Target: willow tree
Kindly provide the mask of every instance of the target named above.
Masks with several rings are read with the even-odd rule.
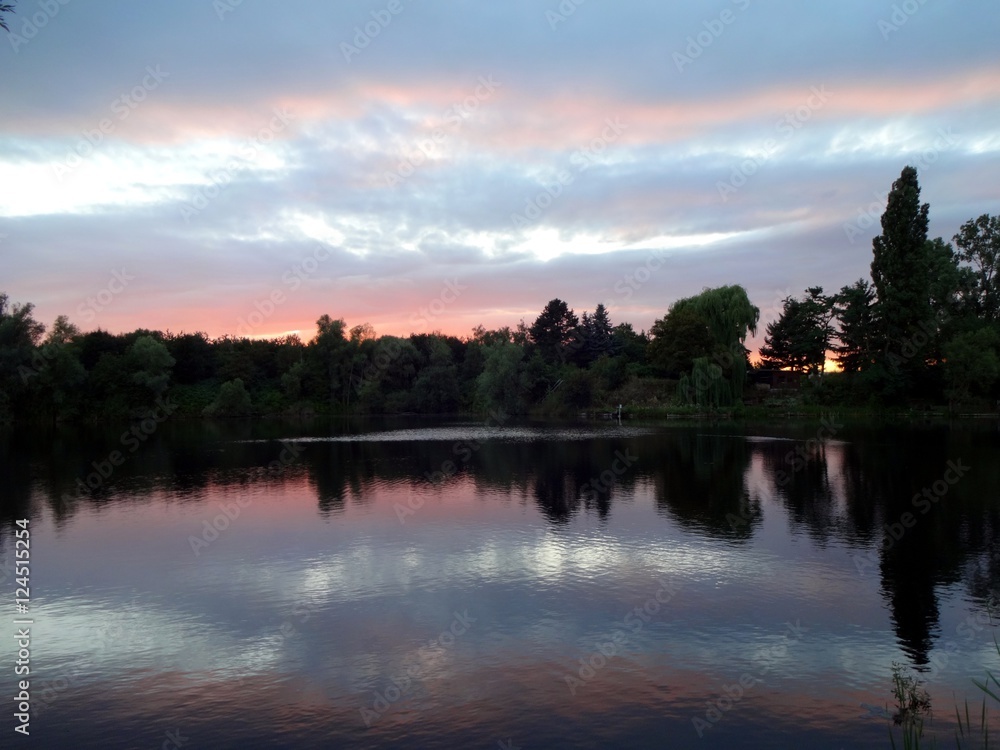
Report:
[[[727,387],[718,389],[713,385],[713,401],[718,400],[720,405],[729,405],[741,399],[746,379],[747,350],[744,345],[748,334],[755,335],[760,314],[759,309],[751,303],[745,289],[738,284],[704,290],[701,294],[679,300],[672,305],[668,314],[679,314],[690,311],[698,315],[707,324],[711,345],[711,360],[719,367],[719,371],[707,369],[704,362],[699,368],[699,374],[705,373],[712,382],[723,378]],[[695,391],[703,390],[704,375],[692,384]],[[701,399],[696,398],[694,403],[699,403]],[[717,373],[714,377],[708,373]]]

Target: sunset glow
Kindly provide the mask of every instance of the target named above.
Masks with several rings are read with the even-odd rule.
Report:
[[[881,200],[904,164],[917,165],[931,213],[931,235],[949,238],[966,218],[997,209],[1000,156],[1000,70],[987,24],[968,26],[951,2],[923,6],[902,27],[886,30],[892,4],[853,2],[810,11],[810,22],[785,35],[787,9],[721,2],[718,8],[579,5],[561,21],[533,2],[470,6],[442,24],[443,10],[406,5],[378,35],[358,44],[381,5],[298,2],[277,11],[252,2],[231,6],[186,0],[121,15],[112,3],[67,4],[26,42],[30,12],[15,17],[0,86],[6,105],[0,116],[0,244],[5,290],[13,300],[33,302],[43,323],[63,313],[84,329],[149,329],[258,336],[312,335],[322,313],[397,335],[433,330],[464,336],[477,324],[496,327],[532,320],[551,297],[563,298],[579,312],[605,303],[614,320],[647,330],[673,301],[711,286],[740,283],[763,312],[755,349],[784,297],[820,283],[830,292],[867,274]],[[101,309],[88,304],[122,268],[135,279]],[[439,313],[425,314],[449,282],[463,291]],[[725,8],[733,17],[716,37],[706,31]]]

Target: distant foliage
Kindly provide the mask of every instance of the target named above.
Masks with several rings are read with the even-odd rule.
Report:
[[[250,395],[241,379],[238,378],[221,384],[217,397],[204,411],[205,416],[218,417],[244,417],[252,414],[252,407]]]

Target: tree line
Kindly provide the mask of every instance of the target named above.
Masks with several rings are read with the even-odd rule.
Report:
[[[434,333],[379,337],[368,323],[349,328],[344,320],[322,314],[310,342],[293,335],[270,339],[137,330],[116,335],[103,330],[83,332],[62,315],[49,328],[34,319],[32,303],[15,303],[0,293],[0,422],[86,420],[142,417],[168,396],[180,415],[234,417],[261,414],[348,413],[560,413],[641,403],[673,408],[738,410],[742,406],[751,365],[745,338],[756,333],[760,312],[741,285],[729,285],[675,301],[647,333],[626,322],[614,323],[603,304],[578,316],[563,299],[550,300],[532,323],[488,330],[479,325],[465,338]],[[993,402],[1000,373],[1000,294],[996,271],[1000,248],[1000,219],[984,215],[963,225],[954,239],[957,250],[941,239],[927,240],[928,204],[920,204],[916,170],[907,166],[890,191],[880,235],[874,239],[871,275],[831,295],[811,286],[803,298],[785,298],[780,316],[768,325],[758,367],[788,369],[811,374],[802,398],[823,403],[887,404]],[[843,371],[823,374],[829,356]]]
[[[227,336],[212,339],[201,333],[170,333],[141,329],[119,335],[102,330],[82,332],[61,314],[49,329],[33,318],[33,305],[13,303],[0,293],[0,421],[54,421],[141,417],[166,395],[182,414],[212,416],[320,413],[445,413],[468,412],[518,414],[537,409],[556,414],[606,404],[628,384],[636,382],[677,387],[669,378],[690,366],[695,353],[681,336],[668,346],[669,326],[654,338],[625,322],[613,324],[603,303],[579,316],[561,299],[550,300],[533,323],[488,330],[478,325],[466,338],[434,333],[378,336],[368,323],[348,328],[344,320],[324,315],[317,320],[316,334],[308,343],[293,335],[269,339]],[[739,354],[719,370],[727,404],[740,392],[748,365],[742,341],[759,314],[740,286],[711,290],[674,305],[716,326],[707,337],[714,352],[725,352],[737,343]],[[744,315],[728,310],[734,304]]]

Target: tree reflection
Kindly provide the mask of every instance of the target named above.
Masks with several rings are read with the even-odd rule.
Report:
[[[37,516],[41,498],[57,524],[64,524],[83,507],[98,509],[112,502],[141,502],[160,491],[175,501],[200,503],[217,491],[268,492],[292,481],[311,489],[322,517],[335,518],[352,505],[369,504],[378,491],[409,493],[435,488],[469,493],[482,503],[499,498],[534,505],[549,523],[563,525],[584,513],[611,520],[618,504],[635,502],[650,490],[659,514],[688,533],[746,544],[757,534],[770,503],[783,509],[795,535],[806,535],[821,547],[836,543],[847,547],[858,576],[877,575],[900,644],[918,667],[927,664],[938,633],[940,587],[961,581],[981,607],[1000,590],[1000,463],[995,460],[1000,442],[996,428],[857,427],[841,431],[833,441],[817,441],[812,427],[757,428],[761,432],[782,433],[782,440],[689,426],[656,429],[641,438],[514,440],[501,431],[487,441],[472,430],[466,439],[368,440],[363,434],[371,424],[342,424],[340,438],[331,442],[329,422],[295,428],[303,436],[325,436],[323,441],[303,442],[293,464],[276,473],[267,470],[283,448],[278,439],[291,434],[288,425],[269,423],[211,424],[165,423],[135,453],[123,451],[122,428],[55,427],[40,431],[0,432],[0,468],[4,478],[0,522],[9,529],[17,518]],[[950,461],[960,461],[971,469],[922,512],[913,499],[940,480]],[[105,478],[98,471],[114,450],[122,451],[125,459]]]
[[[653,476],[657,504],[661,511],[683,527],[715,537],[737,541],[747,541],[762,519],[759,497],[751,497],[746,479],[751,457],[751,447],[742,436],[725,436],[698,434],[687,432],[661,442],[655,454]]]

